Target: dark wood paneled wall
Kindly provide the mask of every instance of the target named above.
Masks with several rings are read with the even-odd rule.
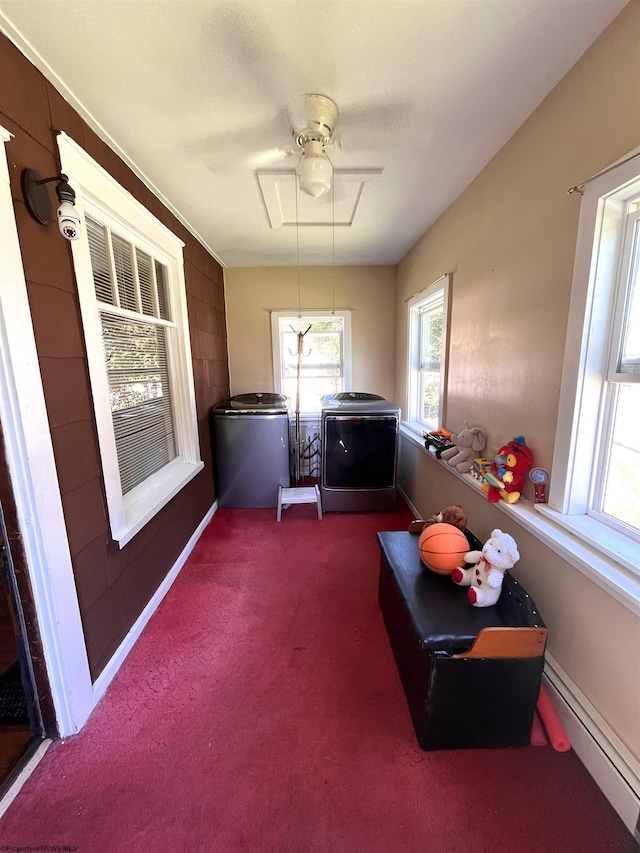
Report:
[[[229,395],[229,382],[222,268],[92,129],[6,37],[0,35],[0,123],[15,136],[7,145],[14,205],[65,517],[92,677],[98,676],[147,603],[215,499],[208,413],[212,405]],[[184,242],[185,272],[201,453],[206,467],[121,551],[110,535],[81,318],[69,243],[60,236],[55,222],[46,228],[36,223],[26,211],[19,184],[23,168],[33,168],[48,176],[59,171],[56,131],[64,130],[141,203]]]

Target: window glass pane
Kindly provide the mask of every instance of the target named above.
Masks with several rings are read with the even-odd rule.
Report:
[[[88,240],[96,299],[111,304],[115,304],[112,286],[106,230],[104,226],[86,217],[87,236]]]
[[[171,319],[169,307],[169,302],[167,294],[167,271],[165,266],[156,260],[155,265],[156,280],[158,301],[159,313],[160,318],[167,320]]]
[[[419,393],[420,409],[418,413],[419,419],[432,426],[438,426],[440,406],[440,370],[420,371],[419,378]]]
[[[420,367],[423,369],[435,369],[439,370],[440,364],[442,335],[443,313],[443,308],[441,304],[438,308],[420,312]]]
[[[302,376],[339,376],[341,372],[341,336],[338,332],[320,333],[315,333],[311,329],[304,337],[300,363]],[[298,361],[297,352],[298,338],[292,331],[285,331],[282,338],[283,343],[285,376],[296,375]]]
[[[297,353],[298,341],[297,332],[306,332],[303,340],[300,364],[300,410],[306,412],[320,411],[321,405],[321,397],[326,394],[336,393],[343,390],[344,361],[343,344],[343,329],[344,323],[342,317],[316,319],[318,318],[304,317],[279,318],[282,376],[282,393],[288,396],[294,407],[296,402],[298,357]]]
[[[138,310],[136,297],[134,276],[132,258],[132,248],[131,244],[112,232],[112,243],[115,269],[120,303],[120,307],[134,311]]]
[[[640,236],[640,222],[635,222],[630,283],[623,334],[623,343],[619,368],[620,373],[640,373]]]
[[[151,257],[139,249],[136,249],[136,255],[140,294],[142,313],[149,316],[154,316],[153,293],[154,284],[152,276]]]
[[[602,511],[606,514],[640,531],[640,433],[637,422],[640,409],[640,384],[618,386],[613,429]]]
[[[108,376],[110,399],[123,495],[176,457],[176,451],[164,327],[119,317],[104,312],[101,316],[105,359]]]

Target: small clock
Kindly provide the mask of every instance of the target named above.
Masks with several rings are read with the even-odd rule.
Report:
[[[549,473],[546,469],[539,467],[533,467],[529,473],[529,478],[534,484],[534,503],[546,503],[546,485],[549,479]]]

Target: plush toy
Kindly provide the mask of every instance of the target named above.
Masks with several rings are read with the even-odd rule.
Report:
[[[452,436],[451,440],[455,446],[443,451],[440,458],[445,460],[450,467],[454,467],[461,473],[468,473],[471,469],[475,457],[484,448],[486,439],[485,432],[479,427],[471,427],[468,421],[465,421],[463,430],[458,434]]]
[[[487,493],[488,502],[498,502],[500,498],[511,504],[515,503],[520,497],[525,481],[525,475],[531,468],[533,464],[533,456],[531,450],[527,447],[524,436],[518,436],[500,448],[492,463],[490,470],[485,473],[481,489]]]
[[[412,522],[409,528],[409,532],[415,533],[419,533],[430,525],[437,523],[445,523],[450,524],[465,532],[467,523],[467,518],[466,514],[460,505],[453,505],[444,508],[442,511],[426,520],[416,520]]]
[[[496,603],[500,595],[505,571],[513,566],[518,560],[520,556],[515,542],[511,536],[498,529],[494,529],[481,551],[470,551],[465,556],[466,563],[474,564],[469,568],[456,568],[451,575],[452,580],[458,585],[469,586],[468,597],[471,604],[477,607],[483,607],[490,606]]]

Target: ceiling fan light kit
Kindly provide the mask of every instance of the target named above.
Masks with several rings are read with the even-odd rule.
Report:
[[[331,190],[333,167],[324,150],[325,146],[331,142],[338,117],[338,109],[335,103],[327,96],[316,94],[305,95],[305,105],[307,112],[307,126],[293,131],[296,142],[302,149],[302,154],[296,169],[299,186],[302,191],[315,198]]]
[[[331,189],[333,173],[333,167],[324,151],[321,141],[312,140],[305,143],[303,149],[303,153],[298,163],[296,170],[300,189],[309,195],[315,198],[327,192]]]

